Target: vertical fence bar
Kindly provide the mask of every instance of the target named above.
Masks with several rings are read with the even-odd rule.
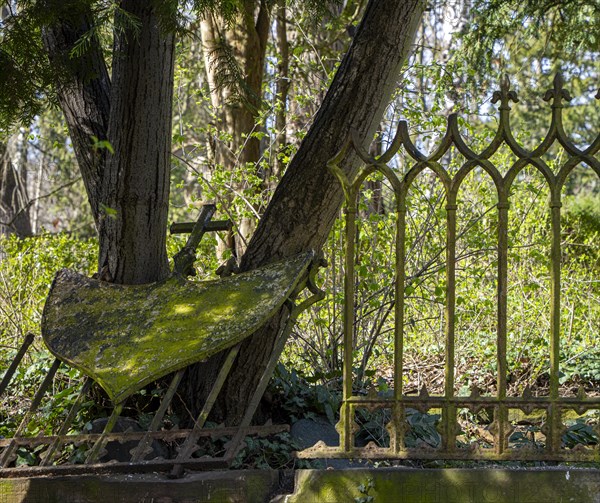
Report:
[[[508,448],[508,412],[504,402],[507,391],[507,302],[508,280],[508,216],[509,204],[504,194],[499,196],[499,201],[497,205],[498,211],[498,257],[497,272],[498,276],[497,284],[497,396],[499,403],[495,411],[497,427],[496,431],[495,448],[496,453],[500,454]]]
[[[396,453],[404,448],[404,408],[401,403],[403,394],[403,352],[404,330],[404,301],[405,275],[405,233],[406,207],[405,194],[396,194],[397,202],[396,241],[395,245],[396,263],[395,301],[394,354],[394,397],[395,403],[393,425],[393,438],[390,438],[390,449]]]
[[[174,396],[185,371],[183,368],[174,375],[157,411],[156,412],[146,433],[135,448],[131,450],[131,462],[137,462],[144,459],[146,455],[152,451],[150,445],[152,441],[150,433],[157,431]]]
[[[559,395],[559,375],[560,341],[561,261],[561,208],[560,193],[556,194],[556,187],[551,187],[553,195],[550,205],[551,209],[551,229],[552,233],[551,256],[551,315],[550,338],[550,397],[551,401],[548,413],[547,443],[546,448],[550,453],[558,453],[560,449],[562,423],[561,410],[557,402]]]
[[[91,378],[86,377],[78,396],[70,409],[59,430],[56,435],[56,437],[45,453],[40,462],[40,466],[46,466],[51,465],[56,456],[67,439],[66,436],[76,415],[79,411],[85,399],[88,395],[92,382]]]
[[[103,431],[92,447],[88,452],[85,460],[85,464],[93,464],[98,458],[102,456],[102,453],[107,442],[107,436],[112,432],[118,421],[124,406],[124,402],[120,402],[114,406],[114,408],[107,422]]]
[[[3,394],[11,380],[22,359],[27,351],[27,350],[32,343],[34,339],[34,334],[30,333],[27,333],[22,344],[15,357],[6,371],[0,384],[0,396]]]
[[[342,428],[340,441],[345,451],[351,450],[354,443],[352,438],[353,428],[353,418],[351,414],[352,409],[348,402],[352,396],[353,372],[354,328],[355,264],[356,219],[357,211],[357,196],[355,191],[348,187],[350,195],[346,203],[346,228],[345,261],[344,296],[345,300],[344,309],[344,344],[343,405],[342,416],[340,420]]]
[[[57,371],[61,364],[60,359],[55,359],[52,365],[39,387],[27,412],[26,412],[13,436],[12,441],[2,454],[0,458],[0,468],[5,468],[10,462],[14,451],[16,447],[16,441],[26,429],[32,416],[37,410],[46,392],[50,387]]]
[[[445,408],[443,412],[443,424],[442,447],[446,452],[453,452],[456,447],[456,408],[453,402],[455,380],[454,376],[455,364],[455,313],[456,279],[455,275],[456,263],[456,194],[450,190],[447,195],[448,199],[446,207],[447,217],[447,232],[446,237],[447,241],[446,260],[446,297],[445,328],[446,336],[445,347],[446,351],[445,374]]]
[[[197,448],[196,443],[200,437],[200,431],[204,426],[223,386],[231,368],[240,349],[242,343],[238,343],[237,345],[230,349],[205,402],[200,412],[195,420],[193,429],[179,449],[178,455],[175,461],[184,461],[192,456],[192,455]],[[181,465],[176,465],[173,466],[172,475],[177,476],[182,469]]]

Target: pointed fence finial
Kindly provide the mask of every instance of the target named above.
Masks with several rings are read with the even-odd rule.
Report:
[[[557,72],[553,81],[553,88],[546,92],[543,99],[548,102],[552,101],[552,107],[562,107],[562,101],[563,99],[568,102],[572,99],[570,94],[564,87],[564,80],[563,76],[561,72]]]
[[[507,74],[503,74],[500,83],[500,91],[494,91],[491,102],[494,104],[500,102],[499,110],[511,110],[509,105],[510,101],[517,103],[519,100],[516,92],[510,90],[510,80]]]

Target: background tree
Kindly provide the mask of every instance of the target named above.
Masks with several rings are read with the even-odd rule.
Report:
[[[27,182],[26,178],[27,174],[26,166],[27,162],[27,148],[24,130],[11,136],[0,140],[0,234],[10,234],[14,233],[22,237],[31,234],[31,228],[28,207]],[[11,14],[7,6],[1,6],[0,11],[0,24]],[[4,39],[0,33],[0,42]],[[17,166],[12,160],[17,159]],[[0,84],[4,83],[0,79]]]
[[[232,20],[226,21],[215,12],[207,11],[201,22],[201,30],[204,58],[214,117],[214,132],[213,149],[215,169],[229,173],[233,190],[244,191],[247,187],[247,173],[257,169],[261,155],[259,121],[262,105],[262,91],[265,60],[270,24],[270,10],[269,1],[244,1]],[[238,243],[237,255],[241,256],[254,227],[253,218],[244,215],[237,223]]]
[[[0,233],[5,234],[14,233],[21,237],[29,236],[32,232],[29,214],[29,203],[27,191],[26,167],[27,163],[27,150],[20,149],[15,152],[14,147],[10,148],[11,144],[26,145],[21,133],[6,144],[0,144]],[[16,153],[17,165],[12,161]]]
[[[320,249],[327,237],[342,202],[342,189],[325,167],[327,162],[341,147],[351,131],[355,131],[365,147],[369,145],[394,89],[397,76],[409,52],[424,6],[420,1],[394,3],[371,1],[367,7],[364,16],[348,51],[340,65],[311,127],[287,169],[272,198],[242,259],[241,270],[250,270],[273,260],[289,256],[308,249]],[[255,387],[257,370],[265,366],[272,348],[284,312],[258,333],[247,340],[225,385],[224,417],[235,422],[243,413],[251,390]],[[204,366],[199,378],[191,381],[204,384],[215,378],[215,363],[220,366],[220,357],[215,357],[213,362]],[[352,166],[356,161],[349,159],[345,166]],[[190,395],[190,399],[199,394],[194,390]]]

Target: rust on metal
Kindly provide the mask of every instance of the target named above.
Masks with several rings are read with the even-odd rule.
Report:
[[[396,135],[387,151],[377,158],[372,157],[353,134],[328,166],[340,181],[345,195],[345,251],[343,397],[337,429],[341,437],[339,447],[329,447],[321,443],[296,454],[301,458],[440,459],[488,460],[533,460],[600,461],[600,442],[568,449],[562,445],[563,413],[573,410],[579,415],[600,410],[600,397],[587,397],[582,388],[576,397],[561,396],[559,392],[561,319],[561,191],[569,174],[578,165],[585,162],[600,178],[600,135],[585,149],[578,149],[564,132],[562,118],[563,103],[571,99],[561,76],[557,74],[553,87],[543,98],[550,103],[552,121],[545,139],[532,151],[523,148],[514,138],[510,123],[510,103],[518,101],[517,94],[510,89],[509,79],[504,77],[492,100],[499,107],[498,129],[490,144],[480,154],[471,150],[460,135],[457,114],[449,115],[446,135],[432,154],[424,154],[411,140],[407,123],[401,120]],[[550,387],[549,396],[535,397],[527,387],[521,397],[507,397],[507,341],[508,237],[510,193],[518,174],[528,164],[541,171],[550,189],[551,240],[550,261],[550,331],[549,335]],[[458,190],[466,176],[478,165],[492,178],[497,196],[496,348],[497,380],[495,396],[482,396],[474,387],[470,396],[458,396],[455,391],[455,355],[456,261]],[[405,394],[402,386],[405,324],[404,317],[404,295],[406,283],[406,230],[407,194],[415,178],[426,168],[432,170],[443,183],[446,202],[445,315],[445,384],[442,396],[431,395],[425,386],[418,396]],[[369,175],[377,172],[387,182],[395,199],[396,229],[395,254],[394,392],[392,397],[382,397],[374,393],[364,396],[358,395],[353,373],[353,355],[356,337],[354,323],[356,299],[356,274],[358,199],[363,184]],[[493,446],[488,448],[475,444],[457,446],[458,419],[457,412],[460,408],[475,413],[483,409],[492,412],[493,421],[488,431],[493,435]],[[424,413],[431,410],[441,411],[441,418],[437,427],[440,438],[438,447],[406,447],[407,409],[415,409]],[[389,447],[372,444],[362,447],[355,445],[355,434],[358,429],[355,419],[358,409],[389,410]],[[540,429],[546,440],[543,448],[509,448],[509,438],[516,428],[509,418],[511,410],[528,414],[535,410],[546,415],[546,419]],[[504,145],[518,158],[505,175],[501,174],[490,158]],[[557,144],[561,145],[566,155],[555,175],[541,157]],[[452,147],[465,157],[464,163],[453,176],[440,162]],[[403,177],[388,164],[402,147],[412,163]],[[365,164],[353,176],[342,163],[351,148]],[[600,435],[600,431],[596,425],[596,440]]]
[[[35,336],[31,333],[27,333],[22,344],[17,353],[6,372],[5,372],[1,382],[0,383],[0,397],[2,395],[8,386],[11,380],[21,361],[25,355],[28,349],[34,340]]]
[[[206,232],[231,231],[233,227],[232,221],[228,220],[222,220],[218,221],[211,221],[206,224]],[[169,229],[171,234],[175,235],[178,234],[182,234],[191,233],[193,229],[196,224],[195,222],[185,222],[181,223],[172,223]]]
[[[132,287],[103,284],[78,276],[73,282],[74,273],[58,276],[46,306],[43,324],[44,341],[57,358],[39,386],[31,404],[11,439],[0,438],[0,477],[25,477],[37,474],[64,474],[149,471],[162,470],[180,473],[184,468],[197,469],[225,468],[232,462],[247,435],[269,435],[289,430],[288,425],[249,426],[285,343],[299,314],[325,295],[315,284],[315,276],[322,262],[313,252],[306,252],[246,273],[211,282],[193,283],[185,280],[202,235],[207,232],[215,207],[208,204],[202,211],[178,260],[179,273],[162,283]],[[241,347],[240,342],[284,307],[286,312],[272,355],[239,425],[232,427],[205,428],[205,424]],[[228,348],[229,352],[205,403],[192,429],[161,429],[166,411],[176,393],[186,367]],[[54,377],[63,361],[82,370],[86,374],[81,390],[55,435],[27,436],[27,428],[37,409],[50,392]],[[176,371],[146,431],[114,432],[128,397],[145,383],[165,376]],[[113,409],[101,434],[83,434],[72,431],[72,424],[88,394],[92,379],[99,383],[113,400]],[[133,449],[128,448],[127,461],[106,459],[111,445],[137,442]],[[28,336],[1,384],[6,387],[33,339],[33,336]],[[216,454],[202,455],[199,439],[219,440],[223,445]],[[19,449],[36,454],[38,460],[18,467]],[[137,299],[139,309],[130,310],[131,317],[122,316],[124,305]],[[311,294],[298,302],[297,297],[306,288]],[[153,448],[155,441],[164,449],[157,452]],[[166,285],[162,296],[155,293]],[[70,457],[74,448],[80,456]],[[169,336],[161,339],[161,333]]]

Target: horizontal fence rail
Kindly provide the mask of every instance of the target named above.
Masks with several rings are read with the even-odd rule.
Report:
[[[493,94],[492,103],[499,103],[499,121],[496,135],[482,152],[476,153],[461,138],[457,114],[449,115],[446,133],[436,150],[428,155],[420,151],[410,138],[407,122],[402,121],[389,149],[376,159],[361,148],[359,138],[351,137],[341,151],[329,162],[329,167],[339,179],[345,193],[345,255],[343,397],[337,429],[340,435],[340,447],[326,446],[320,443],[297,454],[302,458],[342,457],[384,459],[553,460],[600,461],[598,420],[595,425],[595,442],[568,449],[563,444],[563,414],[571,410],[580,415],[600,410],[600,396],[587,396],[582,387],[576,396],[560,396],[561,292],[561,192],[570,173],[580,164],[586,164],[600,179],[600,162],[597,157],[600,146],[600,135],[585,149],[578,149],[565,134],[562,121],[563,103],[571,100],[559,73],[543,98],[551,105],[551,124],[543,141],[533,150],[524,149],[512,135],[510,121],[510,103],[519,101],[506,76],[502,81],[501,89]],[[519,397],[507,396],[507,305],[509,250],[508,230],[512,188],[520,172],[530,166],[541,173],[549,190],[550,232],[550,276],[549,391],[547,396],[534,396],[528,386]],[[497,255],[496,286],[496,361],[497,373],[494,396],[483,395],[474,387],[468,397],[455,392],[456,260],[458,191],[466,177],[477,168],[482,169],[492,180],[497,198],[496,251]],[[443,393],[433,395],[424,386],[418,395],[405,394],[403,388],[403,368],[405,321],[407,195],[417,176],[426,169],[431,170],[442,183],[445,195],[446,242],[445,271],[445,376]],[[355,319],[357,222],[361,216],[358,205],[359,196],[368,177],[377,173],[390,185],[394,198],[395,225],[394,341],[393,396],[382,396],[374,390],[366,395],[357,393],[358,383],[352,371],[356,337]],[[442,411],[438,427],[440,441],[437,447],[408,447],[405,440],[408,430],[407,413],[411,408],[425,413],[432,410]],[[540,430],[546,440],[543,448],[514,448],[509,445],[509,439],[516,429],[511,418],[514,411],[530,414],[539,410],[546,416]],[[386,411],[389,446],[370,443],[365,446],[355,446],[356,414],[361,409]],[[460,431],[457,414],[461,408],[476,414],[485,409],[493,418],[488,430],[494,439],[489,448],[457,441]],[[490,158],[506,145],[517,159],[502,175]],[[441,163],[452,147],[465,157],[464,163],[453,176]],[[390,166],[390,162],[402,147],[412,163],[403,176]],[[365,164],[356,174],[349,175],[342,165],[352,148]],[[553,170],[543,158],[556,145],[565,151],[558,170]]]

